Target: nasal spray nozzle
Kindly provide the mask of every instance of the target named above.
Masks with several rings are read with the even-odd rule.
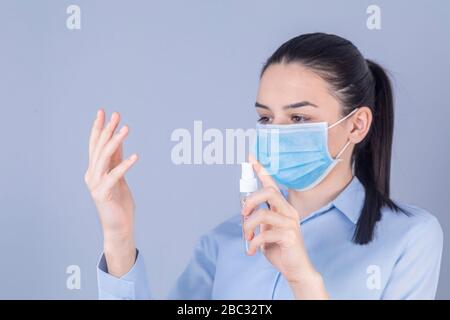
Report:
[[[242,208],[246,200],[249,195],[257,190],[257,180],[255,177],[253,169],[252,164],[244,161],[241,165],[240,191],[240,204]],[[245,243],[245,247],[246,253],[248,250],[248,242],[245,238],[244,227],[243,228],[244,221],[244,217],[242,217],[242,236]]]
[[[256,191],[257,189],[257,181],[255,177],[253,169],[252,164],[247,162],[243,162],[242,164],[241,162],[241,169],[240,190],[241,193],[251,193]]]

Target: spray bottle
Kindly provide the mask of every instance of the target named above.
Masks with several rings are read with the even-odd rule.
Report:
[[[257,190],[257,183],[252,166],[252,164],[244,161],[241,165],[242,172],[241,170],[240,189],[240,204],[242,208],[246,200],[249,195]],[[248,242],[245,238],[244,229],[244,216],[242,216],[242,235],[245,246],[246,253],[248,250]]]

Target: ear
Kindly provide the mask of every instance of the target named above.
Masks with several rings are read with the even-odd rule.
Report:
[[[370,108],[366,106],[360,106],[353,116],[351,116],[350,122],[352,127],[350,133],[349,140],[354,144],[361,142],[365,137],[368,133],[372,122],[373,116],[372,112]]]

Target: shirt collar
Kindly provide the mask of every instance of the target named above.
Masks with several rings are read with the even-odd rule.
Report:
[[[336,198],[330,202],[314,212],[303,218],[300,222],[302,223],[312,218],[322,214],[328,211],[334,207],[347,217],[353,224],[356,224],[358,220],[364,203],[365,195],[365,190],[362,184],[358,178],[354,176],[344,189],[340,192]],[[283,188],[281,190],[285,197],[287,198],[287,189]]]
[[[362,184],[358,178],[355,175],[350,182],[332,202],[335,207],[349,219],[352,223],[356,224],[358,220],[364,203],[365,197],[365,190]]]

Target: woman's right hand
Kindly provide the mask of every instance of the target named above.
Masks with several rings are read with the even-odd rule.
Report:
[[[127,135],[129,130],[125,124],[116,134],[115,132],[120,120],[120,114],[116,112],[112,114],[109,122],[105,127],[105,114],[104,110],[98,110],[97,115],[92,127],[89,143],[89,165],[84,178],[96,206],[102,226],[104,239],[104,251],[109,273],[115,276],[120,277],[131,269],[135,261],[136,251],[134,240],[134,201],[130,190],[125,180],[124,175],[138,159],[136,153],[123,161],[123,142]]]

